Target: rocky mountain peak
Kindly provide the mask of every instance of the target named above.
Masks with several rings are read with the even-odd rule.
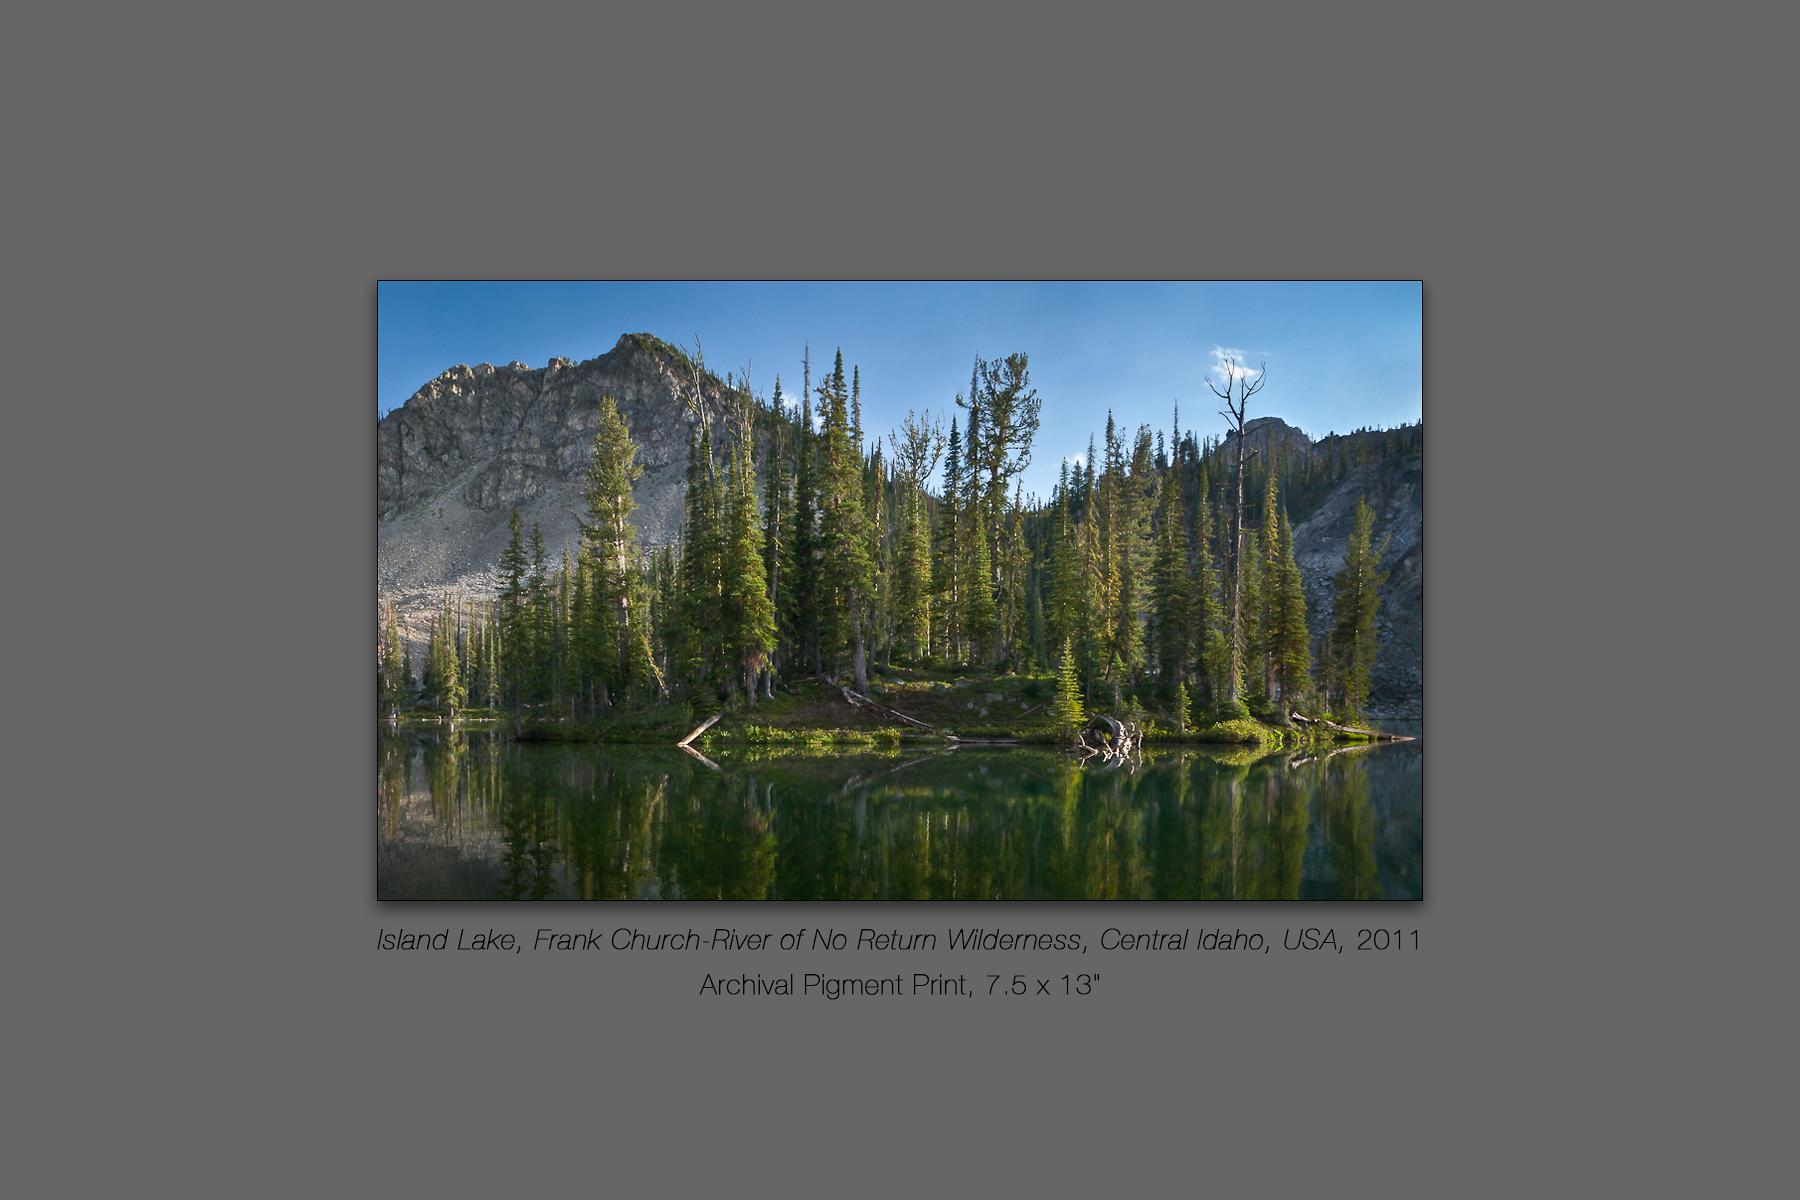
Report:
[[[1244,429],[1247,447],[1261,450],[1273,443],[1287,452],[1311,454],[1315,444],[1304,432],[1277,417],[1266,416],[1247,420]],[[1235,431],[1228,431],[1224,439],[1227,446],[1235,446],[1237,436]]]
[[[700,418],[682,397],[695,367],[688,354],[651,334],[625,334],[608,353],[582,362],[558,356],[539,369],[515,360],[501,367],[486,363],[450,367],[377,422],[378,591],[410,608],[427,607],[446,591],[486,597],[497,592],[496,566],[515,505],[527,527],[537,520],[552,558],[578,542],[582,490],[603,397],[611,395],[639,446],[644,473],[637,486],[636,521],[645,547],[659,547],[676,537],[682,517],[688,435]],[[716,429],[725,425],[725,384],[708,371],[700,384],[702,406]]]

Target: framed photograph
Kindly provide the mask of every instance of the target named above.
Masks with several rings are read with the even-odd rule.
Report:
[[[1422,286],[1418,283],[528,283],[387,281],[378,285],[376,895],[381,900],[1420,900],[1423,896],[1423,579]]]

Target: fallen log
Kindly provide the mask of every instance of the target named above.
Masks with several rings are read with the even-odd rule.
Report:
[[[848,703],[855,707],[865,707],[890,718],[899,720],[922,729],[936,731],[936,727],[880,704],[867,697],[853,692],[846,686],[840,689]]]
[[[677,747],[687,748],[692,741],[719,721],[724,714],[723,710],[706,720],[683,739],[677,743]]]
[[[1378,741],[1390,741],[1394,742],[1416,740],[1408,735],[1391,734],[1381,731],[1340,725],[1327,720],[1302,718],[1295,714],[1290,714],[1291,718],[1298,720],[1305,724],[1317,724],[1337,732],[1373,738]]]

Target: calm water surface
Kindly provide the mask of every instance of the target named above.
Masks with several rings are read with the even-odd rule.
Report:
[[[1422,741],[1307,756],[1207,747],[1152,749],[1136,768],[1080,768],[1070,757],[1046,748],[909,749],[833,754],[709,750],[717,769],[672,747],[518,745],[489,730],[393,731],[383,727],[378,740],[378,896],[382,899],[550,899],[1009,900],[1420,899],[1422,894]]]

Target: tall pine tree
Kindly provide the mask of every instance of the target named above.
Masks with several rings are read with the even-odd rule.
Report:
[[[941,616],[937,623],[940,652],[947,662],[958,660],[962,625],[960,561],[960,492],[963,478],[961,444],[957,420],[953,414],[945,461],[944,486],[938,509],[933,576],[937,584],[936,602]]]
[[[1310,639],[1307,623],[1307,603],[1301,574],[1295,560],[1292,532],[1284,506],[1279,515],[1277,532],[1281,548],[1275,566],[1278,596],[1273,622],[1275,629],[1273,646],[1280,697],[1280,712],[1284,721],[1291,710],[1306,706],[1306,698],[1312,691]]]
[[[381,711],[388,716],[395,716],[409,704],[407,680],[408,674],[406,648],[400,629],[395,601],[389,600],[386,629],[383,641],[379,682],[379,702]]]
[[[1360,720],[1368,697],[1371,673],[1379,650],[1376,623],[1380,602],[1379,588],[1386,582],[1387,574],[1376,569],[1387,544],[1385,539],[1380,548],[1371,548],[1374,513],[1359,496],[1342,569],[1335,577],[1333,649],[1337,657],[1337,678],[1347,715]]]
[[[1192,642],[1192,590],[1188,574],[1188,555],[1179,477],[1173,470],[1164,475],[1159,499],[1156,538],[1157,550],[1153,568],[1152,607],[1155,650],[1162,691],[1166,696],[1183,683]]]
[[[849,394],[839,349],[832,375],[818,391],[825,404],[824,467],[820,526],[822,577],[821,636],[826,656],[834,662],[848,650],[857,691],[867,692],[866,611],[874,569],[869,553],[860,451],[850,423]]]
[[[768,593],[761,530],[757,523],[752,402],[747,388],[739,393],[739,432],[735,440],[728,487],[729,501],[728,538],[724,566],[726,574],[724,593],[726,654],[742,673],[748,707],[755,708],[758,677],[776,643],[774,616]]]
[[[818,487],[815,468],[815,443],[810,376],[810,355],[808,346],[804,364],[801,423],[795,446],[796,461],[792,527],[789,539],[792,561],[791,582],[787,590],[787,623],[796,657],[816,672],[821,669],[820,615],[821,591],[817,512]]]
[[[786,484],[784,477],[782,434],[784,401],[779,374],[775,381],[771,412],[769,448],[767,454],[767,478],[764,493],[763,547],[768,596],[776,627],[779,646],[781,631],[788,628],[782,594],[786,524],[783,514]],[[769,682],[771,696],[776,666],[772,663]]]
[[[899,542],[895,575],[894,622],[902,653],[915,664],[928,654],[931,643],[930,605],[933,583],[930,540],[926,523],[925,482],[934,471],[945,444],[940,425],[932,425],[929,411],[917,416],[910,411],[898,430],[890,433],[901,491]]]
[[[509,540],[500,557],[500,572],[503,580],[499,601],[499,631],[498,644],[500,648],[499,701],[512,711],[516,724],[523,703],[528,662],[526,650],[528,643],[527,597],[526,583],[529,566],[522,539],[522,520],[515,506],[508,522]]]
[[[645,590],[637,527],[629,520],[635,509],[634,484],[642,475],[637,446],[612,397],[604,397],[584,491],[587,513],[582,529],[582,557],[586,565],[586,628],[580,631],[587,648],[581,657],[594,673],[589,686],[596,703],[606,705],[635,691],[664,686],[652,655],[649,600]]]

